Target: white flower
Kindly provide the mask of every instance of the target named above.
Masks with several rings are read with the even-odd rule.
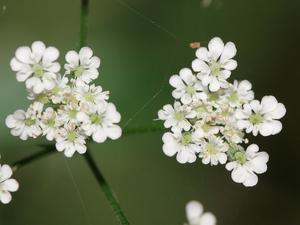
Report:
[[[187,203],[186,208],[186,215],[188,220],[188,224],[186,225],[216,225],[216,218],[212,213],[208,212],[203,213],[203,207],[201,203],[197,201],[191,201]]]
[[[169,83],[175,88],[176,88],[172,93],[172,94],[175,99],[180,99],[183,104],[188,104],[196,100],[204,100],[208,97],[207,96],[204,92],[202,92],[203,88],[201,83],[192,72],[189,68],[184,68],[180,70],[179,75],[174,75],[170,77]]]
[[[235,115],[238,120],[237,125],[239,129],[244,129],[248,133],[252,132],[255,136],[259,133],[264,136],[274,135],[280,132],[282,128],[282,123],[277,119],[281,119],[286,113],[286,108],[282,103],[278,103],[275,97],[271,96],[266,96],[262,98],[261,103],[257,100],[253,100],[248,104],[244,104],[242,110],[237,110],[236,115]]]
[[[84,154],[87,150],[85,138],[80,132],[79,130],[75,128],[75,125],[70,123],[70,124],[65,125],[65,127],[61,128],[56,139],[56,149],[60,152],[64,151],[65,156],[68,157],[72,157],[76,151],[80,154]]]
[[[239,151],[235,153],[234,157],[236,158],[236,161],[233,161],[226,164],[226,169],[230,171],[232,170],[231,176],[233,180],[234,181],[238,183],[243,183],[244,186],[248,187],[256,185],[258,181],[258,178],[256,174],[261,174],[267,171],[267,163],[269,159],[269,155],[265,152],[259,152],[259,148],[256,144],[252,144],[247,147],[246,152]]]
[[[228,149],[228,144],[224,142],[221,138],[214,136],[210,136],[209,138],[208,136],[208,141],[203,141],[200,148],[200,152],[199,157],[203,159],[202,160],[203,164],[207,164],[216,165],[219,163],[223,164],[226,163],[227,159],[227,157],[226,153]]]
[[[74,51],[70,51],[66,54],[65,58],[67,62],[64,66],[66,70],[66,74],[70,74],[74,76],[75,81],[77,85],[82,85],[85,83],[89,83],[97,78],[99,74],[98,69],[100,65],[100,60],[97,56],[93,56],[93,51],[88,47],[84,47],[80,49],[79,53],[78,53]]]
[[[56,111],[54,111],[54,109],[50,107],[48,107],[43,113],[41,118],[41,122],[40,125],[42,129],[43,133],[43,135],[46,135],[46,139],[50,141],[54,140],[57,136],[58,132],[58,128],[62,125],[61,121],[58,120]]]
[[[251,90],[252,86],[250,82],[246,80],[241,81],[239,82],[235,80],[233,84],[234,85],[230,85],[227,91],[226,97],[230,106],[234,107],[239,106],[252,100],[253,100],[254,96],[254,92]]]
[[[200,152],[200,148],[199,143],[200,139],[204,136],[200,130],[196,130],[195,132],[178,132],[172,133],[168,132],[163,135],[162,139],[164,143],[163,146],[163,151],[167,156],[171,157],[177,154],[176,158],[178,162],[183,164],[186,163],[191,163],[195,162],[197,157],[196,154]]]
[[[18,182],[14,179],[11,179],[12,173],[13,173],[11,168],[10,166],[5,164],[3,165],[0,164],[0,201],[4,204],[8,204],[12,199],[10,192],[14,192],[18,190],[19,186]]]
[[[7,117],[5,122],[7,127],[12,129],[10,133],[14,136],[18,136],[23,140],[27,140],[29,136],[30,137],[36,138],[37,137],[42,133],[42,131],[39,125],[40,121],[39,122],[38,114],[41,112],[36,111],[35,112],[33,108],[29,108],[26,113],[24,110],[18,110],[14,112],[15,113],[8,116]]]
[[[102,104],[107,100],[109,99],[109,92],[107,91],[103,92],[102,87],[100,86],[95,86],[95,84],[89,85],[87,85],[85,84],[75,88],[75,91],[74,89],[76,99],[82,103],[80,104],[84,104],[88,105],[85,107],[92,107],[92,105],[95,105]]]
[[[64,76],[63,77],[59,74],[57,77],[54,88],[50,90],[50,97],[49,97],[54,104],[56,104],[63,103],[65,99],[66,95],[70,95],[71,91],[71,89],[69,85],[68,87],[68,82],[69,82],[68,78]]]
[[[120,122],[121,118],[121,116],[119,112],[117,112],[115,105],[112,103],[106,103],[108,104],[98,105],[95,107],[95,111],[91,113],[87,116],[83,114],[79,114],[79,120],[83,122],[82,126],[81,127],[84,131],[86,135],[91,136],[94,141],[100,143],[104,142],[107,138],[109,138],[113,140],[117,139],[121,136],[122,132],[121,128],[117,125],[115,124]]]
[[[179,130],[179,131],[183,129],[187,132],[191,127],[191,123],[187,120],[196,116],[196,113],[191,111],[189,108],[185,107],[178,102],[174,102],[174,108],[169,104],[164,106],[162,110],[159,110],[158,115],[158,116],[160,120],[164,120],[164,125],[166,128],[170,128],[173,130],[171,131]]]
[[[59,56],[59,52],[56,48],[52,47],[46,47],[44,43],[40,41],[35,41],[30,48],[26,46],[20,47],[16,50],[15,57],[12,59],[10,64],[13,71],[17,72],[17,80],[21,82],[25,82],[27,89],[37,94],[42,92],[45,90],[49,90],[53,88],[55,84],[56,74],[60,69],[59,63],[55,62]]]
[[[227,42],[225,46],[223,42],[220,38],[216,37],[211,39],[208,45],[208,49],[205,47],[200,47],[196,52],[197,59],[192,62],[192,67],[194,71],[199,72],[197,76],[202,81],[203,85],[208,86],[210,91],[214,92],[220,89],[220,87],[225,88],[228,86],[227,81],[231,74],[231,70],[234,70],[237,66],[237,62],[232,59],[236,54],[236,48],[233,42]]]

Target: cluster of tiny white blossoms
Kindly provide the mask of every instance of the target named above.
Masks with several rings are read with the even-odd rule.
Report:
[[[236,54],[236,48],[233,42],[224,43],[220,38],[216,37],[209,42],[208,47],[201,47],[197,49],[196,54],[197,58],[192,62],[192,69],[184,68],[180,70],[179,75],[172,75],[169,81],[170,85],[175,88],[172,93],[175,100],[173,105],[167,104],[158,113],[159,119],[164,121],[164,127],[171,130],[163,135],[163,152],[170,157],[176,155],[178,163],[193,163],[198,158],[202,159],[202,163],[211,165],[226,164],[226,169],[232,172],[232,179],[238,183],[242,183],[246,186],[255,186],[259,180],[256,174],[266,173],[269,156],[266,152],[259,152],[259,147],[255,144],[245,146],[248,142],[247,134],[251,133],[255,136],[259,134],[263,136],[275,135],[281,131],[282,125],[279,120],[285,115],[286,110],[283,104],[278,102],[274,96],[264,96],[261,101],[254,99],[254,94],[251,83],[246,80],[230,83],[226,80],[230,77],[232,71],[237,67],[237,63],[233,58]]]
[[[90,83],[97,78],[99,74],[98,69],[100,65],[100,59],[93,55],[93,51],[87,47],[81,48],[79,52],[73,51],[68,51],[65,57],[66,63],[64,66],[65,72],[61,75],[60,70],[61,66],[57,61],[60,52],[54,47],[46,47],[44,43],[40,41],[36,41],[29,47],[19,47],[16,51],[15,56],[11,61],[11,69],[16,72],[17,81],[25,82],[28,93],[28,99],[33,101],[26,111],[22,110],[18,110],[6,118],[6,123],[7,127],[11,128],[11,134],[15,136],[19,136],[21,140],[26,140],[30,137],[35,138],[42,135],[49,141],[55,140],[57,150],[63,152],[67,157],[71,157],[76,152],[83,154],[87,151],[86,142],[90,136],[94,142],[100,143],[104,142],[107,138],[113,139],[118,139],[122,134],[121,128],[116,124],[120,122],[121,117],[114,104],[108,101],[109,97],[109,91],[103,91],[101,86]]]
[[[15,192],[18,190],[19,186],[18,182],[14,179],[11,178],[13,172],[10,166],[6,164],[0,164],[0,200],[3,204],[7,204],[11,202],[12,198],[10,191],[11,192]],[[0,157],[1,159],[1,155]]]
[[[191,201],[187,203],[186,208],[186,214],[188,222],[189,223],[183,224],[186,225],[216,225],[217,223],[216,217],[210,212],[203,212],[203,207],[201,203],[197,201]]]

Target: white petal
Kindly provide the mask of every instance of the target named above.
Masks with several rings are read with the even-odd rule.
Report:
[[[235,44],[232,42],[227,42],[225,46],[222,54],[220,60],[221,63],[225,63],[228,60],[232,58],[236,55],[237,50]]]
[[[169,81],[170,85],[174,87],[175,88],[184,88],[185,86],[183,83],[181,78],[177,75],[174,75],[170,77]]]
[[[4,204],[8,204],[12,199],[12,197],[10,193],[6,191],[1,193],[0,194],[0,201]]]
[[[255,186],[258,182],[258,178],[256,174],[252,173],[247,173],[247,176],[244,182],[243,181],[244,186],[249,187]]]
[[[223,64],[222,67],[223,68],[225,68],[227,70],[233,70],[237,68],[237,62],[238,61],[231,59],[227,61],[225,61],[227,62]]]
[[[170,157],[174,156],[178,151],[178,145],[176,143],[172,142],[171,143],[166,142],[163,146],[163,150],[164,154]]]
[[[106,133],[102,130],[99,130],[93,134],[92,137],[95,142],[99,143],[103,143],[107,138],[107,137]]]
[[[14,192],[18,190],[19,186],[18,182],[14,179],[11,179],[4,181],[3,185],[4,185],[5,190],[9,191],[10,192]]]
[[[1,174],[0,178],[0,182],[2,179],[2,181],[7,179],[11,177],[12,175],[12,171],[11,167],[5,164],[1,166],[0,171],[0,176]]]
[[[189,153],[185,151],[179,151],[176,157],[177,161],[182,164],[187,163],[189,160]]]
[[[195,81],[195,77],[190,69],[186,68],[182,68],[184,69],[181,69],[179,73],[181,78],[183,79],[181,80],[184,80],[186,84],[190,84],[191,82]]]
[[[262,109],[262,113],[267,113],[273,111],[276,107],[278,103],[275,97],[273,96],[264,96],[261,101]]]
[[[99,68],[100,64],[100,58],[96,56],[93,56],[90,61],[90,67],[95,68]]]
[[[34,55],[36,60],[39,61],[40,61],[41,58],[44,53],[44,52],[46,48],[45,44],[43,42],[39,41],[35,41],[34,43],[33,41],[31,48],[32,48],[32,52]]]
[[[33,62],[31,56],[31,51],[29,47],[19,47],[16,51],[16,57],[20,62],[28,64],[32,64]]]
[[[196,54],[197,58],[201,59],[199,60],[207,61],[209,60],[208,55],[209,57],[209,53],[207,49],[208,48],[203,47],[199,47],[201,48],[197,49]]]
[[[281,103],[278,103],[275,109],[272,111],[268,113],[268,117],[271,117],[273,119],[280,119],[286,114],[286,110],[285,106]]]
[[[122,133],[122,131],[120,127],[116,125],[115,125],[113,126],[112,126],[106,129],[107,136],[113,140],[115,140],[121,137]]]
[[[43,64],[48,64],[53,62],[58,59],[59,55],[59,53],[58,49],[57,49],[53,47],[48,47],[45,51],[43,57]]]
[[[265,136],[274,135],[278,133],[282,130],[282,125],[280,121],[277,121],[276,120],[269,122],[265,122],[262,124],[261,125],[259,131],[262,136]]]
[[[66,57],[65,55],[65,60],[74,67],[79,65],[79,57],[77,53],[78,52],[76,52],[72,50],[72,51],[67,52]]]
[[[213,77],[209,85],[209,90],[213,92],[218,91],[220,88],[220,84],[217,78],[215,77]]]
[[[224,44],[222,40],[218,37],[214,37],[216,38],[211,39],[208,45],[209,52],[215,61],[216,60],[217,60],[222,53],[224,48]]]
[[[93,54],[93,50],[92,52],[91,48],[87,47],[84,47],[80,49],[79,54],[79,58],[82,64],[83,62],[83,64],[87,63],[92,56]]]
[[[203,61],[198,59],[196,59],[192,61],[192,67],[194,71],[199,72],[203,72],[205,73],[209,71],[210,69],[208,65]]]
[[[199,218],[200,218],[201,214],[202,216],[203,211],[203,207],[201,203],[197,201],[191,201],[187,203],[186,208],[186,212],[187,218],[189,222],[194,221]]]
[[[216,225],[216,218],[212,213],[208,212],[204,213],[201,217],[200,222],[201,225]]]

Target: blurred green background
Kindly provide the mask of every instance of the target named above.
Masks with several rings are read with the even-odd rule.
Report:
[[[140,126],[151,123],[160,107],[172,101],[171,90],[165,79],[183,67],[189,66],[194,56],[194,51],[188,47],[190,41],[200,41],[204,46],[213,36],[219,36],[225,41],[234,41],[238,49],[238,69],[232,74],[232,79],[247,79],[252,82],[257,98],[271,94],[286,105],[288,112],[283,120],[284,128],[280,135],[264,138],[258,137],[252,140],[270,154],[269,171],[259,177],[259,184],[253,188],[246,188],[231,181],[230,175],[222,166],[216,167],[204,166],[200,162],[189,165],[181,165],[173,158],[166,157],[162,152],[161,132],[123,136],[120,140],[92,146],[91,150],[99,166],[118,195],[120,201],[132,225],[181,225],[186,221],[184,209],[186,202],[193,199],[200,200],[204,205],[206,210],[211,211],[218,217],[218,225],[299,225],[300,198],[299,193],[299,139],[299,67],[300,37],[299,27],[300,3],[296,0],[254,0],[250,1],[234,0],[151,0],[91,0],[90,10],[88,44],[102,60],[98,83],[111,92],[111,99],[117,106],[122,115],[123,125],[156,93],[161,90],[160,94],[132,119],[127,127]],[[5,206],[0,204],[0,225],[118,225],[103,195],[82,156],[77,155],[71,159],[67,159],[61,154],[53,154],[19,170],[15,175],[21,185],[20,190],[14,194],[12,203]],[[9,66],[9,62],[18,46],[29,45],[35,40],[41,40],[60,49],[62,63],[64,54],[70,49],[77,49],[78,45],[80,4],[80,0],[0,0],[0,150],[2,157],[1,162],[11,163],[40,149],[36,145],[43,142],[43,139],[24,142],[10,135],[4,123],[5,117],[19,108],[24,108],[29,104],[23,82],[19,84]]]

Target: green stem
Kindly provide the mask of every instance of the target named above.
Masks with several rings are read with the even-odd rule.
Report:
[[[79,48],[81,48],[85,46],[87,41],[88,23],[89,4],[89,0],[81,0],[81,8],[80,25],[80,33]]]
[[[44,150],[34,153],[33,154],[26,157],[18,161],[17,161],[12,165],[13,171],[15,171],[28,164],[46,156],[56,152],[55,150],[55,146],[51,145],[40,145],[44,148],[45,148]]]
[[[85,158],[88,164],[96,179],[102,190],[114,213],[120,224],[125,225],[129,225],[129,222],[124,213],[114,192],[105,179],[89,151],[89,149],[85,154]]]
[[[43,157],[51,154],[57,152],[56,150],[55,152],[55,146],[51,145],[41,145],[41,147],[45,148],[45,149],[36,153],[34,153],[12,164],[14,169],[15,170],[16,170],[39,159],[43,158]],[[163,127],[155,124],[150,125],[152,126],[133,127],[129,128],[124,128],[123,131],[123,136],[133,134],[137,134],[137,133],[141,134],[151,132],[163,131]]]

